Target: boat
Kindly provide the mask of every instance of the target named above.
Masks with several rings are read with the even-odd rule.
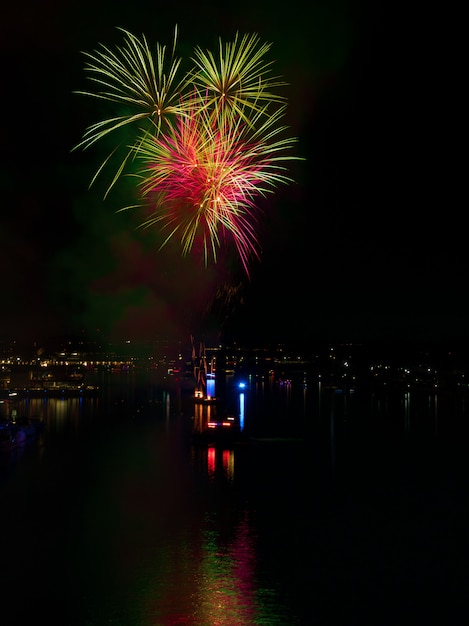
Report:
[[[219,399],[217,397],[209,395],[202,390],[199,389],[195,389],[193,399],[195,404],[215,404],[219,403]]]
[[[11,411],[13,417],[4,417],[0,418],[0,452],[5,453],[12,452],[18,449],[23,449],[35,440],[38,435],[44,430],[44,423],[42,418],[37,417],[16,417],[16,408]]]
[[[93,397],[99,395],[101,389],[97,386],[78,384],[67,384],[60,381],[53,385],[33,385],[14,388],[10,394],[10,398],[14,395],[18,397],[70,397],[89,396]]]
[[[6,399],[9,397],[10,391],[10,381],[11,383],[10,377],[6,377],[2,376],[1,378],[0,376],[0,399]]]
[[[239,427],[239,421],[235,416],[227,415],[228,416],[215,417],[207,419],[201,428],[193,427],[192,438],[194,443],[203,445],[232,444],[242,440],[242,434]]]
[[[86,384],[84,372],[69,371],[65,368],[51,368],[40,374],[31,376],[29,379],[18,384],[10,386],[9,397],[66,397],[89,396],[97,396],[101,389],[97,386]]]
[[[220,405],[205,404],[195,403],[192,428],[192,439],[194,443],[206,445],[217,444],[231,444],[241,440],[243,436],[239,417],[224,410]]]
[[[207,359],[206,350],[204,342],[200,342],[198,351],[196,350],[194,338],[191,335],[192,353],[193,374],[195,381],[195,385],[193,399],[195,404],[201,404],[210,405],[218,403],[219,399],[215,395],[215,364],[213,358],[210,364]]]
[[[22,447],[26,445],[27,437],[25,430],[20,426],[9,420],[2,420],[0,424],[0,452],[9,452],[18,447]]]

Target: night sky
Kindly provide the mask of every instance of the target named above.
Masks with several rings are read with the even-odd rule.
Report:
[[[3,137],[1,180],[0,255],[2,274],[0,337],[42,341],[58,333],[98,331],[109,337],[141,339],[162,335],[187,337],[190,332],[205,332],[211,337],[248,337],[256,341],[443,339],[469,339],[468,318],[466,232],[449,149],[453,133],[446,108],[450,92],[443,42],[443,16],[388,8],[379,2],[296,0],[281,4],[255,0],[225,3],[181,1],[165,7],[164,3],[73,0],[62,5],[51,0],[8,1],[2,15]],[[296,152],[302,159],[290,166],[295,182],[262,203],[263,215],[259,230],[263,251],[261,262],[253,262],[250,281],[232,257],[207,270],[170,247],[159,253],[156,234],[136,230],[138,214],[116,212],[123,198],[112,196],[103,202],[103,185],[87,188],[106,148],[71,152],[87,126],[101,118],[98,103],[72,92],[87,87],[82,52],[121,42],[118,25],[155,43],[170,43],[177,23],[181,54],[197,45],[214,48],[219,36],[228,41],[237,33],[257,33],[272,45],[269,57],[288,84],[283,93],[289,98],[287,122],[298,141]]]

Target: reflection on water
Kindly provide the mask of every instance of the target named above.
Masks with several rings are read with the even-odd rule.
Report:
[[[207,446],[207,471],[209,478],[214,479],[217,474],[217,470],[222,471],[224,476],[230,480],[233,480],[234,476],[234,465],[235,451],[232,449],[222,449],[218,446]]]
[[[100,398],[30,399],[16,403],[17,416],[39,418],[45,426],[41,441],[23,450],[19,460],[2,457],[2,509],[0,532],[16,539],[3,545],[0,586],[5,626],[37,622],[41,618],[62,626],[160,626],[183,624],[201,626],[396,624],[404,610],[409,619],[437,614],[436,598],[447,594],[456,609],[465,579],[467,502],[465,447],[460,444],[467,419],[466,397],[428,392],[381,393],[325,388],[319,380],[302,382],[249,379],[243,391],[226,381],[227,407],[196,405],[182,389],[162,387],[144,375],[141,380],[126,374],[101,381],[103,392]],[[190,434],[215,411],[227,409],[238,415],[248,439],[234,445],[193,446]],[[441,582],[441,571],[452,571],[450,591]],[[0,410],[7,418],[12,407],[4,403]],[[25,580],[29,602],[23,602]]]

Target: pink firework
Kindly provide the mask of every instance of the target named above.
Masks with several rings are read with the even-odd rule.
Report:
[[[262,44],[257,35],[236,36],[232,42],[220,42],[216,54],[196,47],[191,62],[195,65],[179,80],[180,60],[175,54],[177,34],[176,27],[172,51],[157,43],[155,54],[144,36],[138,38],[124,30],[124,44],[115,51],[102,46],[87,56],[86,69],[95,89],[79,93],[125,106],[127,112],[92,124],[86,131],[78,147],[88,148],[108,135],[125,128],[136,128],[135,141],[125,147],[125,155],[107,191],[113,187],[130,163],[138,162],[142,205],[151,213],[141,227],[159,225],[164,238],[162,246],[173,238],[179,239],[184,256],[193,251],[200,253],[207,264],[211,258],[216,262],[219,248],[233,242],[247,275],[251,257],[259,257],[260,247],[256,231],[261,214],[259,198],[273,191],[277,185],[292,182],[285,174],[284,162],[297,159],[285,154],[297,140],[293,138],[282,138],[287,127],[281,125],[286,106],[284,97],[276,93],[276,88],[285,85],[280,78],[270,75],[271,63],[264,60],[271,44]],[[93,182],[116,152],[125,146],[118,144],[99,168]]]
[[[256,203],[259,197],[272,190],[280,180],[289,180],[278,171],[284,168],[276,164],[276,151],[285,146],[283,141],[272,142],[272,137],[279,132],[275,126],[275,118],[264,118],[259,129],[255,130],[240,117],[236,120],[222,112],[216,114],[196,103],[201,101],[194,97],[194,106],[188,106],[188,113],[179,117],[169,133],[155,137],[145,137],[138,154],[143,160],[141,187],[143,196],[150,201],[153,212],[142,226],[150,226],[158,222],[167,234],[164,244],[173,236],[179,237],[184,255],[193,250],[203,251],[206,264],[211,256],[216,261],[218,248],[232,238],[247,274],[251,255],[259,256],[259,248],[255,228],[259,212]]]

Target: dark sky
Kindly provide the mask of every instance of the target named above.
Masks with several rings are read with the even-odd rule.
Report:
[[[317,339],[348,340],[469,338],[468,320],[466,231],[449,150],[453,133],[447,107],[451,92],[443,39],[447,34],[442,16],[378,2],[322,1],[277,3],[243,0],[223,6],[215,2],[139,3],[97,0],[8,2],[2,13],[3,152],[1,173],[0,258],[3,279],[0,338],[39,339],[70,331],[101,332],[112,336],[143,338],[159,333],[185,336],[203,321],[208,333],[283,341]],[[262,260],[253,263],[250,281],[229,261],[206,270],[170,249],[159,253],[149,233],[136,232],[137,216],[118,212],[118,198],[103,202],[101,186],[87,188],[102,155],[100,149],[71,153],[87,125],[100,119],[96,102],[71,93],[86,86],[82,52],[121,42],[118,25],[153,42],[170,43],[175,23],[179,28],[179,41],[183,49],[212,45],[220,36],[229,40],[236,33],[258,33],[263,41],[273,42],[270,57],[276,61],[275,68],[289,84],[287,121],[298,140],[297,154],[305,160],[291,165],[295,182],[267,200],[259,230],[263,248]]]

